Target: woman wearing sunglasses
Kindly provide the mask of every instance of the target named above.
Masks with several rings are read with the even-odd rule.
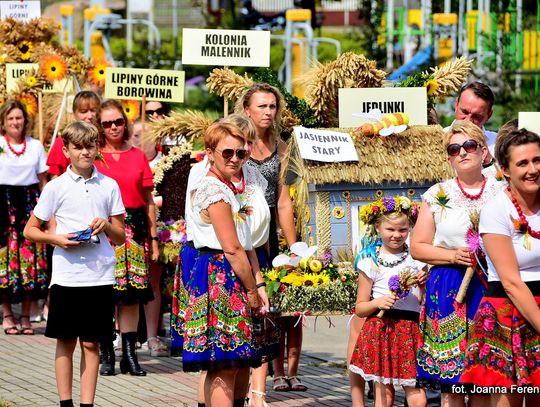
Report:
[[[257,130],[257,138],[252,149],[250,159],[247,164],[259,169],[267,181],[268,185],[265,192],[266,200],[270,208],[271,216],[268,258],[272,259],[279,253],[278,242],[278,225],[289,247],[296,242],[296,232],[294,222],[294,213],[288,185],[282,182],[282,168],[286,168],[286,143],[280,138],[281,124],[281,116],[285,102],[279,90],[265,83],[254,83],[236,103],[235,108],[236,113],[243,113],[252,119]],[[281,337],[280,344],[280,353],[274,360],[274,368],[275,372],[273,389],[277,391],[306,391],[307,387],[303,384],[298,376],[298,371],[302,342],[302,324],[296,324],[296,318],[290,317],[280,318]],[[264,364],[261,369],[257,369],[252,376],[252,389],[258,394],[264,392],[267,373],[267,369]],[[287,348],[287,361],[288,375],[285,374],[284,360],[285,348]],[[264,401],[257,398],[259,402]]]
[[[100,150],[102,158],[96,161],[96,166],[100,172],[116,180],[119,186],[126,211],[125,225],[126,229],[126,243],[115,248],[117,259],[114,287],[118,306],[118,323],[121,334],[122,346],[122,359],[120,363],[121,372],[139,376],[147,375],[139,366],[135,351],[139,318],[139,303],[143,304],[152,299],[152,293],[148,283],[148,261],[158,261],[158,242],[156,224],[156,211],[152,195],[153,185],[153,176],[147,159],[144,153],[130,144],[127,118],[120,103],[115,100],[108,100],[101,103],[99,121],[103,131],[104,139]],[[115,356],[112,342],[101,345],[102,359],[101,375],[114,375]]]
[[[210,165],[204,175],[188,193],[191,197],[187,201],[186,216],[193,248],[183,248],[180,255],[182,277],[178,295],[184,341],[183,346],[183,370],[188,372],[207,371],[204,386],[204,402],[211,406],[224,406],[243,405],[246,383],[240,383],[240,378],[247,376],[249,367],[260,365],[261,357],[256,345],[253,318],[260,315],[261,302],[256,281],[263,277],[254,274],[246,252],[253,248],[252,234],[247,218],[261,207],[251,208],[248,196],[250,186],[246,176],[235,182],[248,155],[246,136],[234,125],[221,122],[210,125],[205,134],[206,153]],[[188,253],[197,251],[196,258]]]
[[[252,251],[247,251],[258,286],[257,290],[264,306],[267,310],[269,306],[264,281],[259,269],[267,265],[265,245],[268,241],[270,218],[270,212],[264,194],[267,182],[256,168],[242,165],[230,179],[238,190],[237,198],[246,207],[251,207],[250,211],[243,215],[249,226],[253,246],[256,253]],[[198,252],[193,245],[193,232],[190,225],[194,222],[194,215],[191,203],[191,197],[210,169],[210,163],[206,155],[203,160],[195,164],[190,171],[186,195],[185,216],[187,227],[188,243],[182,246],[179,257],[182,267],[178,267],[175,277],[175,291],[173,301],[171,324],[171,352],[183,346],[183,327],[182,308],[186,308],[187,304],[182,305],[181,295],[184,287],[188,285],[190,274],[183,271],[191,269]],[[222,157],[226,160],[232,160],[234,156],[244,161],[248,159],[251,146],[256,137],[256,130],[251,119],[243,114],[232,114],[227,117],[219,120],[219,123],[231,124],[239,128],[246,137],[246,148],[238,150],[228,149],[221,151]],[[274,356],[277,350],[277,341],[279,336],[275,330],[265,330],[262,338],[261,353],[266,361]],[[240,400],[244,398],[249,379],[248,371],[243,371],[237,377],[236,381],[245,385],[236,387],[243,389],[235,395],[235,399]],[[199,382],[198,403],[204,405],[204,383],[205,377],[203,373]],[[254,394],[264,399],[264,388],[258,392],[256,388]],[[260,265],[256,255],[263,255]],[[250,397],[253,403],[254,397]]]
[[[495,155],[509,185],[487,204],[481,215],[479,230],[487,253],[488,273],[488,291],[479,306],[475,319],[475,328],[467,349],[464,372],[461,377],[462,382],[475,384],[479,386],[501,386],[507,389],[491,395],[491,404],[502,407],[523,405],[540,406],[540,397],[538,393],[526,395],[518,391],[518,386],[535,386],[528,389],[540,388],[540,353],[537,346],[540,341],[540,177],[540,137],[536,134],[521,128],[497,140]]]
[[[411,240],[411,253],[414,258],[432,265],[426,284],[425,304],[421,312],[420,322],[421,338],[417,359],[418,369],[418,381],[427,387],[442,390],[442,406],[463,405],[465,395],[452,393],[452,385],[458,384],[462,370],[470,326],[486,286],[485,276],[481,268],[477,267],[468,288],[464,302],[458,305],[455,299],[467,267],[480,263],[469,249],[466,237],[471,229],[471,216],[479,212],[505,185],[494,178],[486,178],[482,173],[482,163],[487,153],[486,140],[482,130],[471,122],[457,120],[445,134],[443,142],[448,155],[448,161],[456,173],[456,177],[434,185],[423,195],[423,201]]]

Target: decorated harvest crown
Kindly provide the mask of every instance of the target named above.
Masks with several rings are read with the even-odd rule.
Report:
[[[395,197],[383,197],[369,204],[362,207],[360,211],[360,220],[364,223],[370,225],[374,225],[381,216],[390,214],[391,213],[404,213],[413,224],[415,222],[418,214],[418,209],[419,205],[413,202],[409,198],[402,196],[397,196]]]

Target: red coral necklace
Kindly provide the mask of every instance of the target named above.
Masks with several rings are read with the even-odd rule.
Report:
[[[228,187],[229,187],[234,194],[240,194],[244,192],[245,188],[245,180],[243,176],[242,177],[242,182],[241,186],[237,188],[233,183],[224,179],[223,176],[212,167],[208,170],[211,172],[222,182]]]
[[[509,187],[508,185],[507,190],[510,194],[511,200],[518,214],[520,221],[521,225],[526,229],[526,233],[527,233],[534,238],[539,239],[540,239],[540,231],[536,231],[531,228],[516,198],[512,192],[510,186]]]
[[[16,156],[21,156],[25,153],[27,145],[26,142],[26,137],[23,138],[23,147],[21,151],[16,151],[12,146],[7,136],[4,133],[4,138],[5,138],[8,149]]]
[[[478,194],[474,195],[467,193],[464,189],[459,180],[459,178],[456,178],[456,182],[462,194],[467,198],[472,200],[476,200],[480,198],[482,195],[484,191],[487,182],[487,178],[483,176],[483,180],[480,191]]]

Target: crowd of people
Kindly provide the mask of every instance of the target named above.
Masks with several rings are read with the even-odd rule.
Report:
[[[350,327],[347,358],[353,406],[364,406],[365,382],[372,382],[376,406],[393,406],[396,385],[403,386],[409,407],[424,406],[440,392],[442,406],[484,405],[521,406],[524,400],[531,406],[540,401],[540,395],[517,392],[517,385],[540,389],[540,295],[536,273],[540,271],[540,137],[511,122],[494,135],[483,128],[492,113],[494,97],[488,86],[475,82],[462,88],[456,101],[455,120],[446,130],[442,142],[456,177],[436,183],[425,192],[420,206],[405,197],[383,197],[361,208],[360,218],[368,227],[366,243],[354,261],[358,276],[358,296]],[[120,102],[101,99],[91,91],[81,91],[73,100],[74,122],[65,127],[47,154],[43,146],[28,134],[30,119],[22,103],[10,99],[0,109],[0,298],[3,310],[3,328],[6,335],[33,335],[30,317],[31,303],[41,299],[48,304],[46,336],[57,339],[55,369],[61,406],[72,406],[73,353],[78,340],[82,349],[80,406],[93,405],[98,375],[115,375],[116,350],[121,353],[120,373],[144,377],[146,373],[137,360],[137,344],[145,341],[152,356],[168,355],[167,345],[159,338],[163,265],[159,261],[156,209],[166,197],[155,197],[151,166],[162,157],[157,144],[140,140],[144,122],[130,124]],[[172,301],[172,344],[182,350],[182,370],[200,373],[198,405],[231,406],[265,406],[267,376],[273,371],[273,392],[307,391],[298,373],[302,342],[302,325],[289,317],[272,316],[262,272],[279,252],[277,236],[281,233],[289,247],[296,242],[295,220],[289,186],[284,182],[287,166],[286,145],[280,138],[284,98],[278,90],[267,84],[257,83],[248,88],[236,104],[234,113],[209,125],[204,136],[205,158],[191,168],[186,191],[184,214],[188,236],[178,255]],[[147,102],[144,112],[150,120],[161,120],[170,110],[162,102]],[[19,325],[11,307],[21,302]],[[490,396],[474,390],[476,386],[492,389]]]

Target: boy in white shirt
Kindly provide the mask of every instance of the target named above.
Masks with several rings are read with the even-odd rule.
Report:
[[[96,127],[91,124],[79,121],[69,124],[61,135],[64,142],[63,153],[72,161],[67,171],[47,184],[24,230],[25,237],[32,241],[50,244],[54,246],[50,292],[50,307],[45,336],[57,339],[55,362],[56,377],[61,406],[72,406],[73,353],[79,338],[81,348],[80,385],[81,406],[93,406],[99,365],[99,341],[112,340],[114,307],[113,287],[116,258],[108,239],[117,244],[123,244],[125,240],[124,222],[123,217],[125,211],[117,182],[99,173],[93,164],[96,157],[99,133]],[[56,221],[56,233],[45,233],[40,225],[54,217]]]

